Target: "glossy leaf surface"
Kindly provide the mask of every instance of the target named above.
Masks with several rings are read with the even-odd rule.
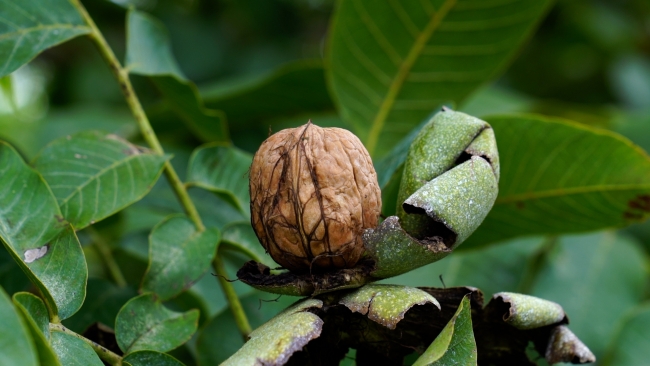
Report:
[[[11,73],[46,49],[80,35],[90,33],[90,28],[86,26],[80,15],[68,0],[25,0],[23,1],[3,1],[0,10],[0,52],[3,56],[0,62],[0,77]]]
[[[8,251],[30,279],[34,285],[38,287],[45,299],[51,316],[56,315],[62,320],[75,313],[82,305],[85,295],[85,288],[88,274],[85,260],[81,247],[72,227],[64,219],[54,196],[42,177],[24,163],[16,151],[7,144],[0,142],[0,205],[0,236]]]
[[[34,166],[45,178],[57,199],[64,217],[78,230],[103,219],[112,214],[141,199],[152,187],[160,175],[167,157],[161,156],[140,148],[117,136],[93,131],[88,131],[59,139],[46,146],[34,160]]]
[[[123,306],[117,316],[115,329],[118,345],[126,354],[140,350],[149,350],[164,352],[174,349],[186,342],[196,330],[199,314],[197,310],[180,313],[172,311],[163,306],[161,302],[155,299],[155,295],[148,293],[132,299]]]
[[[216,254],[217,246],[220,240],[220,232],[215,228],[210,228],[202,232],[197,232],[196,228],[192,221],[183,215],[175,215],[166,219],[154,228],[149,238],[150,242],[149,249],[149,266],[143,280],[141,290],[153,292],[163,301],[168,299],[187,289],[203,275],[210,266],[212,259]]]
[[[385,149],[384,153],[418,124],[439,104],[450,99],[459,103],[478,86],[493,77],[508,61],[537,23],[550,2],[533,0],[512,1],[507,3],[445,0],[429,1],[391,1],[378,3],[370,0],[347,0],[339,2],[331,27],[327,60],[328,79],[343,117],[350,122],[373,156],[381,156],[380,147]]]

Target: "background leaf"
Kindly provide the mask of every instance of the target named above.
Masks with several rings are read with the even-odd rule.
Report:
[[[343,118],[352,124],[356,133],[366,145],[371,155],[379,157],[406,135],[441,103],[450,99],[459,103],[478,86],[491,78],[502,69],[534,27],[547,8],[549,1],[522,0],[506,3],[478,3],[449,0],[443,1],[396,1],[379,3],[368,0],[347,0],[339,2],[331,27],[327,60],[327,77]]]
[[[159,90],[182,120],[186,122],[199,138],[209,141],[229,142],[227,127],[225,117],[222,112],[205,108],[197,87],[182,74],[173,57],[166,29],[163,24],[150,15],[136,10],[130,9],[127,16],[127,48],[125,66],[130,73],[152,77]]]
[[[593,230],[626,225],[650,216],[650,159],[647,154],[624,138],[614,133],[561,120],[537,116],[502,116],[486,118],[495,131],[501,159],[501,177],[498,197],[492,210],[478,229],[461,247],[467,248],[518,236],[544,233],[555,234]]]
[[[569,315],[571,329],[592,351],[598,359],[602,357],[609,339],[622,321],[623,315],[641,302],[647,283],[645,265],[642,254],[635,242],[612,233],[569,236],[559,239],[556,250],[551,252],[545,265],[540,272],[530,294],[559,303]]]
[[[69,366],[102,366],[104,365],[92,348],[82,340],[72,335],[57,331],[53,331],[51,334],[51,344],[53,348],[60,360],[62,365]]]
[[[57,199],[64,217],[78,230],[103,219],[140,199],[149,191],[160,175],[167,158],[145,151],[116,136],[94,131],[88,131],[56,140],[45,147],[34,160],[34,166],[45,178]]]
[[[15,150],[0,140],[0,185],[3,189],[0,194],[0,236],[8,251],[34,284],[43,294],[51,316],[56,315],[62,320],[75,313],[83,303],[87,278],[87,268],[83,252],[73,229],[63,218],[55,199],[46,183],[40,175],[25,164]]]
[[[246,217],[250,217],[250,196],[248,186],[248,173],[253,156],[234,147],[211,144],[207,144],[200,147],[194,151],[190,159],[187,177],[187,184],[191,186],[197,186],[213,192],[242,212]]]
[[[646,346],[650,340],[650,335],[648,332],[650,325],[650,304],[647,303],[640,306],[626,316],[616,334],[611,338],[612,342],[605,357],[602,360],[602,366],[617,365],[642,365],[647,361],[650,356],[650,352]]]
[[[94,278],[90,278],[88,282],[86,298],[83,305],[75,315],[65,320],[63,324],[71,330],[81,334],[90,326],[94,323],[98,322],[110,327],[114,327],[115,323],[115,319],[120,309],[128,300],[137,295],[137,291],[131,287],[119,287],[103,279]]]
[[[11,73],[46,49],[80,35],[89,33],[90,31],[79,14],[69,1],[63,0],[27,0],[17,2],[4,0],[0,12],[0,54],[4,55],[0,63],[0,77]]]
[[[168,218],[155,227],[150,236],[150,244],[149,249],[150,261],[141,286],[141,290],[154,292],[162,301],[167,300],[192,286],[207,270],[216,253],[217,246],[220,240],[220,231],[215,228],[209,228],[202,232],[197,232],[195,225],[186,216],[178,215]]]
[[[246,255],[251,259],[264,264],[272,268],[276,268],[280,266],[268,255],[263,247],[260,243],[252,227],[249,222],[234,222],[224,227],[222,237],[221,249],[230,249],[238,251]]]
[[[6,329],[10,329],[10,332],[6,331],[0,332],[0,364],[7,365],[13,365],[38,366],[38,362],[35,349],[27,325],[13,306],[9,298],[3,289],[0,289],[0,321]]]
[[[221,110],[227,115],[231,132],[236,144],[243,147],[256,149],[262,141],[268,137],[269,130],[278,131],[283,120],[293,117],[302,120],[301,125],[311,118],[321,127],[324,123],[318,116],[324,113],[332,113],[336,110],[327,89],[322,60],[297,60],[280,66],[272,71],[261,76],[237,78],[233,80],[219,82],[203,88],[201,93],[207,107]]]
[[[123,306],[117,316],[115,329],[117,342],[125,354],[141,350],[151,350],[161,352],[165,352],[176,348],[187,341],[196,330],[199,314],[197,310],[180,313],[174,312],[164,307],[161,302],[155,299],[155,295],[149,293],[138,296],[132,299]]]

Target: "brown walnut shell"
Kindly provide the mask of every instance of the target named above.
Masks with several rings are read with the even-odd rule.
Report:
[[[381,195],[376,173],[369,154],[359,139],[349,131],[338,128],[320,128],[310,122],[300,127],[282,130],[265,140],[255,155],[250,170],[251,216],[252,225],[261,243],[274,260],[285,268],[295,271],[335,268],[352,268],[364,253],[361,235],[365,229],[377,227],[381,206]]]

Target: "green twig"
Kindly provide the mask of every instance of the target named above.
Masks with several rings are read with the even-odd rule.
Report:
[[[154,152],[163,155],[164,151],[157,138],[133,88],[129,78],[128,71],[122,66],[95,23],[79,0],[70,0],[80,13],[91,30],[90,37],[96,45],[117,79],[121,89],[145,140]],[[174,169],[170,162],[166,162],[164,167],[166,176],[186,213],[200,232],[204,231],[205,227],[192,200],[189,195],[185,186]],[[226,281],[220,281],[221,285],[235,317],[237,323],[245,339],[251,330],[242,306],[231,284]],[[224,269],[217,255],[214,261],[217,272]]]
[[[90,237],[93,242],[94,246],[100,253],[108,271],[115,282],[119,287],[123,287],[127,286],[127,282],[124,277],[119,267],[112,254],[112,250],[108,244],[98,232],[91,226],[87,228],[87,230]]]
[[[113,366],[118,366],[122,365],[122,357],[104,347],[93,341],[88,339],[77,333],[68,329],[60,324],[56,324],[50,323],[49,328],[52,331],[58,331],[75,337],[83,341],[91,347],[102,360]]]
[[[89,36],[94,42],[115,76],[118,82],[128,104],[134,116],[144,139],[153,151],[158,154],[163,155],[164,151],[143,109],[130,81],[128,71],[122,66],[95,23],[79,0],[69,0],[78,10],[91,30]],[[169,161],[167,161],[164,166],[165,174],[186,213],[196,226],[198,231],[204,231],[205,227],[194,204],[191,199],[183,183]]]
[[[220,284],[228,302],[238,328],[244,337],[244,341],[247,341],[248,337],[252,330],[240,301],[231,283],[227,279],[227,273],[219,255],[216,255],[213,261],[213,267],[217,275]]]

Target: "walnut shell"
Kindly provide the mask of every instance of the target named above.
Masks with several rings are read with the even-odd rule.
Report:
[[[361,235],[366,228],[373,228],[377,226],[381,208],[381,195],[376,173],[369,154],[359,139],[349,131],[338,128],[321,128],[309,122],[301,127],[282,130],[265,140],[255,155],[250,169],[251,223],[261,243],[274,260],[285,268],[294,271],[335,268],[352,268],[364,253]]]

